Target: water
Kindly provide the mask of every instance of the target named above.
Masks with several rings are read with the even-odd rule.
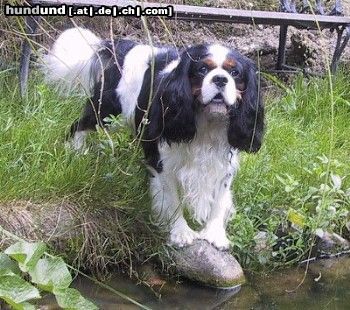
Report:
[[[307,310],[318,309],[350,309],[350,257],[343,257],[338,259],[324,260],[310,264],[308,272],[303,282],[305,268],[293,268],[268,274],[247,275],[248,283],[234,290],[218,290],[199,286],[191,282],[173,283],[166,283],[160,291],[161,295],[160,299],[148,288],[142,285],[138,285],[128,278],[120,275],[113,277],[108,283],[109,285],[141,303],[153,309],[265,309],[303,309]],[[85,279],[81,277],[75,280],[74,286],[86,297],[92,300],[102,309],[110,310],[115,309],[138,309],[138,307]],[[44,300],[46,309],[58,309],[54,302],[54,299],[49,297]]]

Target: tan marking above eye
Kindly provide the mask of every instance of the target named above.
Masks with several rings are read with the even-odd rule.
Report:
[[[212,59],[208,58],[207,58],[203,60],[203,64],[204,62],[208,67],[209,69],[213,69],[217,67],[217,65]]]
[[[231,69],[232,68],[236,65],[236,61],[233,59],[226,59],[223,63],[222,67],[227,70]]]

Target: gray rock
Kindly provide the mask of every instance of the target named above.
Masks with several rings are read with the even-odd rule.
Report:
[[[262,251],[267,250],[269,249],[268,240],[268,233],[263,231],[258,231],[258,232],[254,237],[255,244],[254,251],[258,253]]]
[[[335,233],[329,233],[329,232],[319,229],[315,231],[318,238],[317,250],[320,252],[323,252],[331,254],[335,254],[350,249],[350,242],[343,238],[339,235]]]
[[[340,279],[347,279],[350,275],[350,256],[344,256],[339,258],[333,259],[324,259],[320,260],[315,263],[309,265],[310,273],[315,277],[321,274],[323,282],[334,283]]]
[[[218,250],[206,241],[204,240],[196,240],[193,244],[179,249],[169,248],[169,255],[175,266],[176,271],[182,276],[189,279],[200,282],[205,285],[220,288],[224,288],[229,289],[240,285],[244,283],[245,279],[242,268],[235,258],[230,253]]]

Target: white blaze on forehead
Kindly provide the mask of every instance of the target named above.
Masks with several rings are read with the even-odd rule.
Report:
[[[234,79],[223,67],[224,63],[227,59],[230,52],[230,50],[222,45],[215,44],[208,47],[209,57],[217,66],[216,68],[212,70],[207,74],[203,80],[201,91],[202,97],[202,101],[205,105],[210,103],[217,94],[221,93],[225,101],[226,105],[232,105],[236,102],[237,98],[237,92],[235,83]],[[219,89],[212,79],[216,76],[226,77],[227,81],[223,89]]]
[[[229,49],[223,46],[218,44],[214,44],[209,46],[208,50],[211,55],[211,59],[216,63],[218,67],[221,67],[226,59],[228,54],[229,54]]]

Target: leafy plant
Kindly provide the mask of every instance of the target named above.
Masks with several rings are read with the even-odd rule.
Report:
[[[30,302],[41,298],[40,290],[42,291],[54,294],[58,305],[64,309],[83,309],[90,310],[98,309],[96,305],[86,299],[76,290],[69,287],[72,282],[72,277],[67,266],[62,258],[49,255],[45,253],[46,249],[45,243],[41,242],[30,243],[25,241],[19,241],[6,249],[4,253],[0,253],[0,298],[17,310],[28,309],[30,310],[36,307]],[[25,280],[29,277],[30,281]]]
[[[289,197],[291,207],[287,211],[286,221],[290,224],[291,228],[285,236],[275,243],[279,245],[273,255],[281,262],[285,262],[290,259],[298,261],[312,244],[312,239],[309,237],[315,235],[317,231],[326,231],[339,233],[348,221],[350,205],[350,188],[345,188],[343,181],[345,178],[338,175],[336,171],[344,165],[335,160],[331,160],[326,155],[317,157],[316,161],[312,164],[310,168],[303,168],[308,177],[315,181],[307,189],[301,188],[302,180],[288,174],[281,176],[277,176],[278,181],[284,186],[284,191]],[[292,252],[292,258],[289,256]]]
[[[264,144],[259,153],[253,156],[242,153],[240,170],[234,183],[236,198],[237,215],[228,225],[228,231],[233,247],[233,252],[245,268],[260,269],[262,265],[269,267],[284,267],[295,263],[308,256],[310,249],[314,244],[316,230],[337,234],[347,238],[347,229],[345,225],[350,222],[350,199],[349,132],[348,119],[350,114],[349,105],[350,94],[348,86],[345,82],[347,74],[339,73],[333,81],[331,90],[329,80],[316,78],[306,79],[302,76],[296,77],[292,85],[285,86],[278,78],[264,75],[275,86],[279,86],[266,94],[265,98],[267,114],[267,124]],[[260,250],[256,252],[256,248],[262,241],[268,244],[270,251]],[[262,232],[266,233],[263,241],[257,238]]]
[[[317,161],[312,164],[310,168],[303,168],[307,175],[316,182],[310,185],[307,189],[303,189],[304,195],[301,195],[298,191],[303,180],[298,180],[286,173],[284,177],[278,176],[278,180],[285,186],[285,192],[288,193],[294,208],[290,210],[288,218],[291,222],[302,228],[305,224],[314,231],[319,228],[332,230],[338,227],[341,222],[345,223],[349,214],[350,198],[350,188],[346,188],[343,181],[346,179],[337,174],[337,170],[344,165],[336,160],[331,160],[326,156],[317,156]]]

